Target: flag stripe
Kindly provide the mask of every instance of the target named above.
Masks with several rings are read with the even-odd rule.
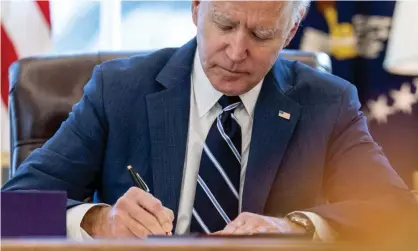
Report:
[[[2,2],[2,7],[4,6],[7,13],[2,14],[1,19],[3,27],[15,48],[18,58],[20,58],[37,55],[41,54],[51,48],[50,33],[49,26],[39,9],[36,3],[31,1],[20,1],[18,2]],[[26,18],[22,18],[23,15]]]
[[[1,4],[1,84],[0,126],[1,142],[0,148],[2,152],[9,152],[10,148],[9,137],[8,97],[9,91],[9,76],[8,71],[11,64],[18,59],[42,54],[50,50],[51,46],[51,23],[49,1],[33,1],[2,1]],[[8,162],[2,162],[6,166]]]
[[[49,2],[49,1],[36,1],[36,3],[41,11],[48,25],[49,29],[51,29],[50,9]]]
[[[7,109],[8,103],[9,84],[8,79],[8,69],[11,64],[12,63],[17,59],[17,55],[15,49],[3,27],[2,25],[1,28],[1,39],[2,37],[1,46],[1,95],[2,101]]]

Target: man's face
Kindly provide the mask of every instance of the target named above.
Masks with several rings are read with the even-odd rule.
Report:
[[[293,19],[292,5],[288,2],[272,2],[256,1],[252,2],[246,1],[239,2],[235,1],[194,1],[192,6],[193,20],[197,27],[197,41],[201,62],[205,73],[216,90],[230,96],[239,95],[248,92],[262,80],[271,68],[283,47],[287,46],[300,24]]]

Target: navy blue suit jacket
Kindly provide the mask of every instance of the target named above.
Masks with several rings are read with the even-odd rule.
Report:
[[[315,212],[328,220],[337,231],[354,233],[371,225],[378,227],[382,218],[370,217],[376,215],[394,220],[400,209],[413,204],[413,199],[403,182],[393,170],[379,147],[375,144],[368,131],[366,120],[359,110],[360,105],[355,87],[349,83],[330,74],[322,73],[300,63],[279,59],[265,78],[255,109],[252,137],[243,195],[243,211],[281,217],[294,210],[305,210]],[[54,136],[41,148],[35,150],[18,169],[15,177],[4,186],[2,190],[65,190],[68,194],[68,207],[79,204],[95,194],[95,201],[113,204],[133,185],[126,168],[129,164],[143,176],[155,197],[159,198],[165,206],[177,213],[186,151],[190,101],[190,77],[196,45],[196,39],[179,48],[163,49],[148,55],[110,61],[96,67],[92,77],[85,87],[81,101],[75,105],[69,117]],[[291,114],[290,121],[278,116],[279,110]]]

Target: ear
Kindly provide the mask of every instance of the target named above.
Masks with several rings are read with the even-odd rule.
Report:
[[[293,38],[297,31],[300,25],[301,20],[302,20],[306,13],[306,8],[302,8],[299,13],[299,17],[293,25],[285,42],[284,47],[287,47]]]
[[[191,9],[192,11],[192,16],[193,22],[197,27],[198,8],[199,10],[200,1],[192,1]]]

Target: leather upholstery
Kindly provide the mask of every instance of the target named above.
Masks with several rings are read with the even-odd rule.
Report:
[[[83,87],[91,76],[94,66],[111,59],[143,54],[148,52],[103,53],[78,55],[39,57],[24,58],[14,63],[9,70],[10,82],[9,106],[11,138],[10,155],[11,163],[10,178],[24,159],[35,149],[42,146],[57,130],[61,124],[68,116],[73,104],[79,101],[83,93]],[[323,71],[331,72],[331,60],[325,53],[314,53],[289,50],[284,50],[281,55],[285,58],[299,61]]]

